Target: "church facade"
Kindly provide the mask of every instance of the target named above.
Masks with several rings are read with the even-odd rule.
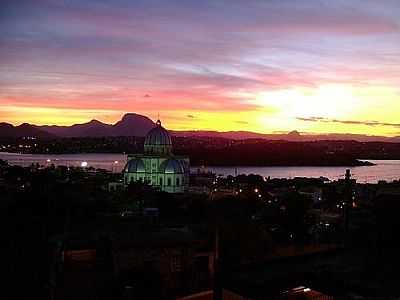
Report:
[[[130,154],[127,159],[127,163],[124,169],[124,185],[127,186],[132,182],[144,182],[162,191],[173,193],[182,193],[188,188],[189,184],[190,161],[188,157],[177,156],[173,155],[172,141],[169,133],[161,124],[160,120],[158,120],[155,127],[149,131],[145,138],[143,154]]]

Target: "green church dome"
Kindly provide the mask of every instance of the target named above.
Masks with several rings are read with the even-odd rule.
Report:
[[[141,158],[136,158],[128,161],[125,167],[125,172],[132,173],[144,173],[145,171],[145,166]]]
[[[170,154],[172,151],[172,141],[170,136],[167,130],[161,125],[161,121],[157,120],[155,127],[149,131],[145,138],[144,146],[144,150],[146,154]]]
[[[184,169],[180,161],[176,160],[177,159],[170,158],[162,163],[160,166],[160,172],[168,174],[180,174],[184,173]]]

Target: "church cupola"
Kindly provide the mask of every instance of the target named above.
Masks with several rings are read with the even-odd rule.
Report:
[[[167,130],[161,125],[161,121],[157,120],[155,127],[149,131],[145,138],[144,146],[144,150],[145,154],[149,154],[170,155],[172,152],[172,141],[170,136]]]

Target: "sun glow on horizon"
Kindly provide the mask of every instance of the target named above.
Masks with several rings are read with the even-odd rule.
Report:
[[[84,123],[94,119],[105,122],[108,122],[115,119],[118,119],[122,112],[118,111],[106,110],[75,109],[69,108],[43,107],[21,106],[0,106],[0,120],[16,125],[27,123],[38,125],[50,125],[67,126]]]
[[[311,117],[316,116],[330,118],[346,118],[355,112],[359,107],[360,100],[353,94],[352,88],[343,85],[327,84],[314,88],[306,88],[300,87],[291,89],[263,92],[256,96],[255,103],[267,107],[273,107],[278,111],[277,115],[288,118],[305,117]]]

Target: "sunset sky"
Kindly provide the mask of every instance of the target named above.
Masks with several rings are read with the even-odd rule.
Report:
[[[117,122],[125,112],[137,112],[156,120],[158,112],[167,128],[178,129],[246,130],[268,133],[297,130],[302,132],[359,133],[394,136],[400,134],[400,1],[353,0],[287,1],[283,0],[245,1],[194,1],[110,0],[106,1],[2,0],[0,6],[0,122],[68,125],[96,119],[109,123]]]

